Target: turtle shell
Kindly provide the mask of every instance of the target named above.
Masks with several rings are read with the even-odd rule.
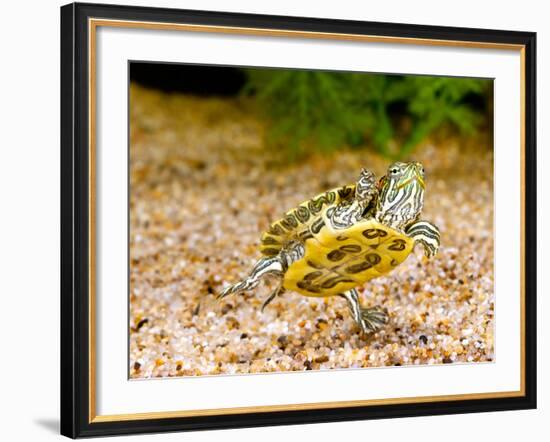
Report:
[[[307,296],[322,297],[337,295],[360,285],[371,279],[388,273],[405,260],[413,249],[414,241],[403,233],[384,225],[372,218],[359,222],[348,228],[339,230],[333,229],[324,213],[324,224],[320,231],[304,241],[305,251],[303,258],[293,263],[286,271],[283,284],[285,288]]]
[[[276,255],[289,243],[293,241],[304,241],[319,232],[324,223],[324,216],[328,209],[333,206],[353,199],[355,191],[355,185],[353,184],[329,190],[320,194],[309,200],[302,202],[296,207],[285,213],[284,217],[277,220],[271,224],[267,230],[262,234],[260,248],[260,252],[266,256],[272,256]]]

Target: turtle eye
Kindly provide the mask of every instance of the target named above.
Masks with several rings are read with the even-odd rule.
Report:
[[[399,173],[399,169],[397,167],[393,167],[390,169],[390,173],[393,175],[397,175]]]

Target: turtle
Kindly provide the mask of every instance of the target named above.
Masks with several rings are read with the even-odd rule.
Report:
[[[277,296],[288,290],[310,297],[340,296],[346,299],[351,315],[363,333],[368,335],[378,331],[388,323],[388,312],[380,306],[366,307],[361,305],[357,288],[372,279],[390,272],[405,260],[417,245],[422,247],[426,256],[430,259],[437,254],[440,244],[440,231],[433,223],[419,219],[424,200],[425,185],[424,168],[420,162],[395,162],[388,167],[386,174],[377,181],[374,172],[363,168],[356,183],[329,190],[301,203],[278,220],[271,224],[261,237],[260,251],[263,256],[254,266],[245,279],[227,287],[217,295],[219,299],[254,289],[264,277],[270,276],[278,278],[278,285],[262,305],[262,311]]]

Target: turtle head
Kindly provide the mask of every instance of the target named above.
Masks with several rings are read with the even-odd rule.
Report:
[[[389,166],[386,175],[381,178],[379,182],[379,195],[377,205],[376,217],[378,221],[390,227],[402,230],[409,224],[417,219],[422,209],[425,186],[424,179],[424,169],[421,163],[417,162],[395,162]]]

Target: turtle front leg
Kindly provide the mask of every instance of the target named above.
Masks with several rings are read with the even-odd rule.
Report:
[[[440,233],[438,228],[430,222],[424,221],[417,221],[406,228],[405,233],[415,241],[415,244],[420,244],[424,248],[424,252],[427,257],[431,258],[437,254],[440,244]]]
[[[334,229],[345,229],[350,227],[363,219],[370,206],[373,207],[378,195],[378,189],[376,185],[375,177],[374,173],[366,169],[362,169],[360,177],[356,184],[354,199],[351,201],[343,201],[334,207],[328,210],[327,214]]]
[[[345,292],[340,295],[346,299],[351,315],[365,334],[370,334],[380,330],[383,326],[387,324],[389,318],[386,312],[380,307],[365,308],[360,305],[359,299],[359,295],[356,289],[352,289],[346,292]]]

